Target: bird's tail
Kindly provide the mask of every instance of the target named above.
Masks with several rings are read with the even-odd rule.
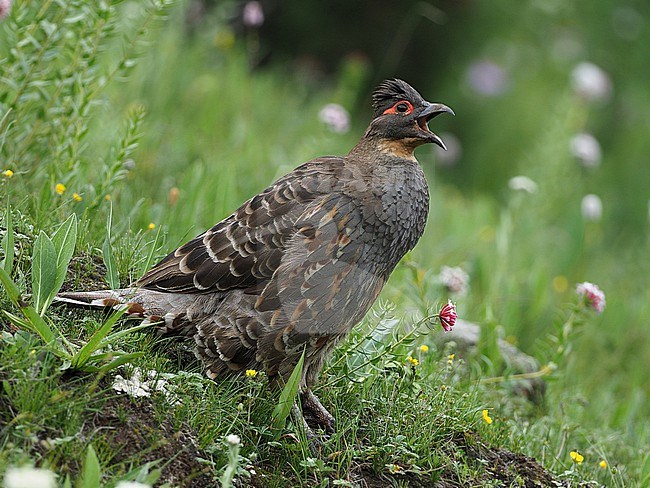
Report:
[[[102,290],[79,292],[69,292],[57,294],[54,301],[78,307],[85,307],[101,309],[110,308],[118,310],[125,310],[129,315],[140,316],[144,317],[145,310],[143,306],[141,297],[138,297],[138,288],[124,288],[126,289],[108,290]]]
[[[143,323],[155,324],[160,334],[176,334],[187,335],[192,333],[192,326],[186,319],[187,306],[191,304],[192,296],[168,293],[133,287],[120,289],[60,293],[55,297],[55,301],[69,306],[102,309],[124,310],[127,317],[143,319]]]

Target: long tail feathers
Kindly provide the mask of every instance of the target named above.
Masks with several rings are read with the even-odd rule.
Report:
[[[55,297],[55,301],[69,306],[102,309],[124,310],[128,317],[143,319],[143,324],[154,324],[159,326],[159,333],[166,334],[186,334],[185,330],[188,325],[182,305],[186,305],[191,297],[135,288],[125,288],[114,290],[104,290],[80,292],[68,292],[59,294]]]

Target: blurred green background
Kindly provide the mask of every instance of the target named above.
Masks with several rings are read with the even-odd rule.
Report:
[[[0,169],[16,173],[0,181],[1,202],[31,210],[22,227],[51,228],[72,211],[90,218],[85,246],[90,253],[101,244],[107,214],[112,207],[117,257],[125,284],[144,272],[131,259],[150,223],[162,230],[161,255],[223,218],[245,200],[303,161],[325,154],[345,154],[361,136],[370,118],[370,92],[381,79],[399,76],[415,86],[426,99],[451,105],[457,117],[436,118],[429,126],[449,144],[446,154],[426,146],[416,152],[432,188],[432,208],[426,234],[409,259],[431,285],[427,298],[432,303],[446,299],[433,284],[442,266],[462,266],[470,275],[469,294],[458,298],[459,315],[489,327],[544,363],[550,358],[548,339],[568,303],[574,301],[576,282],[593,281],[607,294],[607,309],[586,323],[556,381],[550,384],[548,412],[584,425],[616,430],[620,443],[638,447],[648,443],[650,408],[650,171],[647,158],[650,153],[650,3],[639,1],[576,0],[468,1],[322,1],[274,2],[181,2],[170,11],[170,18],[149,36],[150,43],[127,78],[116,77],[82,115],[90,125],[81,146],[51,151],[67,133],[54,126],[26,139],[18,123],[3,123]],[[112,145],[136,106],[146,110],[139,147],[128,158],[118,158]],[[49,89],[30,83],[11,104],[14,85],[2,93],[3,115],[26,106],[22,127],[47,119],[27,107]],[[413,307],[407,282],[408,266],[401,266],[383,293],[407,311]],[[120,18],[117,29],[128,33],[144,10],[140,2],[115,2]],[[114,63],[126,49],[122,38],[116,37],[99,53],[100,66],[82,66],[86,73]],[[20,42],[8,34],[0,58],[10,58]],[[58,181],[66,184],[68,193],[58,200],[52,190]],[[82,80],[70,90],[72,99],[84,91]],[[323,107],[337,103],[330,119]],[[9,85],[13,75],[4,72],[2,81]],[[69,197],[74,190],[83,201]]]

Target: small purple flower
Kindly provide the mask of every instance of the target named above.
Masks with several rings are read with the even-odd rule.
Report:
[[[576,292],[581,298],[585,300],[586,304],[600,314],[604,311],[606,304],[605,293],[596,285],[589,282],[578,283],[576,287]]]
[[[451,293],[458,296],[464,296],[467,292],[469,284],[469,275],[460,267],[456,267],[442,266],[438,278],[442,285]]]
[[[9,14],[11,9],[12,4],[12,0],[0,0],[0,20],[2,20],[6,18]]]
[[[466,73],[466,79],[470,87],[476,92],[481,95],[488,96],[496,96],[500,95],[506,91],[508,83],[508,75],[504,68],[495,62],[488,60],[477,60],[470,65]]]
[[[601,147],[597,139],[589,133],[584,132],[576,135],[571,139],[570,146],[572,154],[578,159],[583,166],[588,168],[597,167],[600,163],[602,154]]]
[[[587,100],[594,101],[603,100],[607,100],[611,94],[612,86],[610,78],[608,74],[595,64],[588,62],[581,62],[573,70],[571,75],[573,88],[578,94]]]
[[[438,317],[443,328],[447,332],[451,331],[455,325],[457,318],[457,313],[455,304],[450,300],[439,310]]]
[[[248,27],[255,28],[259,27],[263,24],[265,19],[263,9],[261,3],[258,1],[250,1],[245,4],[243,11],[242,19],[244,25]]]
[[[335,103],[331,103],[324,106],[319,113],[319,119],[327,125],[333,132],[340,133],[345,133],[349,130],[350,122],[350,118],[346,109],[340,105]]]

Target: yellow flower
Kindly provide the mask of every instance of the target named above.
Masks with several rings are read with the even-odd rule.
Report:
[[[152,230],[155,229],[156,225],[156,224],[152,222],[153,223],[149,223],[148,228],[148,230]]]
[[[257,376],[258,372],[257,370],[251,369],[247,369],[245,372],[245,376],[249,378],[253,378],[253,377]]]
[[[235,40],[235,36],[231,30],[220,30],[215,36],[213,41],[216,47],[221,50],[226,51],[230,50],[234,46]]]
[[[419,360],[410,356],[407,357],[407,362],[412,366],[414,367],[419,365]]]
[[[584,456],[579,453],[580,452],[575,451],[571,451],[570,454],[572,461],[579,465],[584,461]]]
[[[14,172],[12,170],[8,169],[2,172],[3,176],[5,176],[7,178],[11,178],[14,174]]]
[[[606,461],[605,460],[601,460],[599,464],[599,467],[603,469],[606,469],[607,467],[608,466]]]
[[[73,197],[72,195],[73,200],[77,202],[80,202],[84,199],[77,193],[73,193]]]
[[[564,293],[568,288],[568,281],[566,277],[561,275],[557,275],[559,276],[555,276],[552,280],[552,285],[555,292],[560,293]]]
[[[449,354],[447,358],[447,363],[448,365],[452,365],[455,357],[455,354]]]
[[[492,424],[493,420],[489,415],[487,409],[483,409],[482,412],[482,417],[485,422],[489,425],[490,424]]]
[[[66,190],[66,186],[61,183],[57,183],[55,187],[55,191],[58,195],[62,195]]]
[[[388,470],[391,474],[395,474],[399,473],[403,471],[403,469],[401,466],[394,464],[387,464],[386,466]]]
[[[421,345],[420,348],[419,348],[422,353],[427,353],[429,350],[429,346],[427,345]]]
[[[111,200],[111,196],[110,194],[106,194],[104,198],[106,201],[110,201]]]

